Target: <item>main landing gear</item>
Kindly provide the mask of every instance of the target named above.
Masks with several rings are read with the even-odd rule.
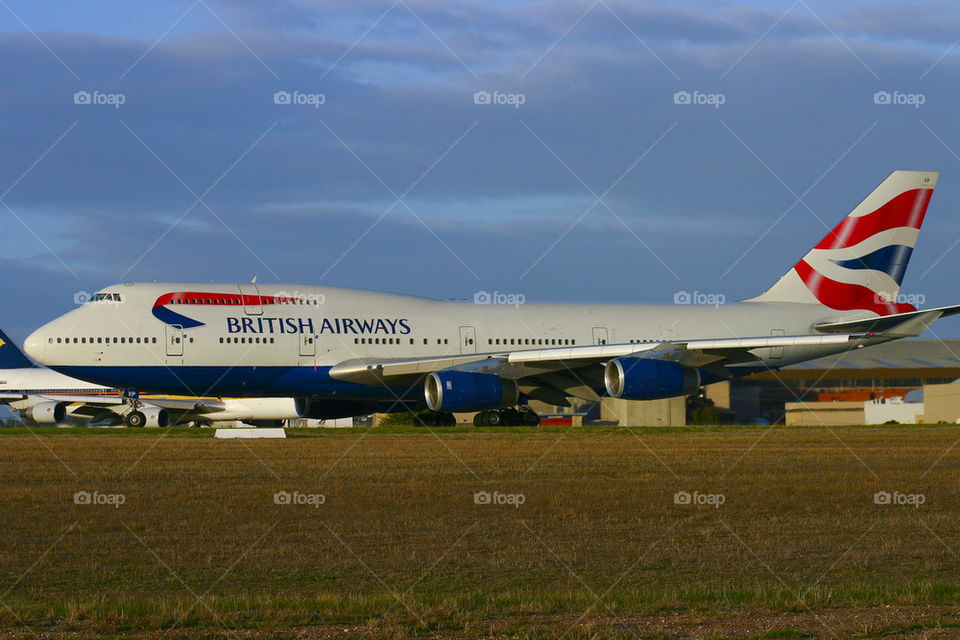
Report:
[[[146,416],[138,410],[134,410],[124,416],[124,422],[128,427],[139,428],[143,427],[146,422]]]
[[[524,406],[519,408],[509,408],[494,410],[487,410],[477,413],[474,418],[474,426],[539,426],[540,422],[538,414],[528,407]]]

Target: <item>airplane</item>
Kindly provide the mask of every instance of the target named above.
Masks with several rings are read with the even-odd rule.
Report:
[[[939,174],[920,171],[894,171],[770,288],[755,297],[731,304],[583,304],[557,303],[495,304],[484,296],[471,301],[445,301],[349,288],[255,284],[125,283],[107,287],[82,306],[46,324],[28,337],[24,349],[36,360],[66,375],[127,390],[194,395],[293,396],[302,415],[321,419],[427,408],[444,421],[451,412],[476,412],[475,425],[537,424],[537,416],[525,406],[531,398],[560,406],[574,397],[596,402],[604,395],[631,400],[648,400],[688,395],[702,385],[919,334],[939,318],[960,313],[960,305],[918,310],[900,295],[900,286]]]
[[[76,379],[36,365],[23,354],[4,332],[0,329],[0,404],[6,404],[27,422],[37,425],[56,425],[68,420],[107,426],[122,424],[133,427],[151,426],[161,427],[192,422],[212,425],[242,420],[257,426],[280,426],[284,420],[299,418],[293,398],[202,398],[142,396],[136,401],[123,397],[122,390]]]

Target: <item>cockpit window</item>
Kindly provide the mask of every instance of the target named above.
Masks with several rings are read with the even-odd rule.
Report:
[[[91,302],[121,302],[121,297],[119,293],[97,293],[91,298]]]

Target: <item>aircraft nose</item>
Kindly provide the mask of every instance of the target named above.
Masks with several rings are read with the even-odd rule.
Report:
[[[43,364],[48,345],[46,337],[46,331],[42,328],[35,331],[28,336],[24,343],[24,352],[32,359]]]

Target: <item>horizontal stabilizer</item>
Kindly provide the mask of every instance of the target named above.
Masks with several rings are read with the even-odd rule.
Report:
[[[835,322],[827,322],[818,324],[813,328],[822,333],[871,333],[902,337],[919,335],[935,321],[940,318],[960,313],[960,305],[956,305],[869,318]]]

